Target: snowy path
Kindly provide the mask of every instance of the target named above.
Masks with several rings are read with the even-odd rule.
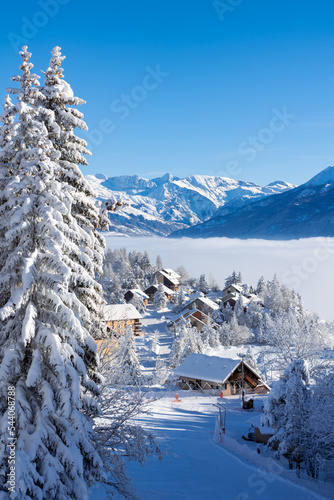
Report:
[[[150,316],[144,317],[142,321],[143,326],[144,336],[136,338],[136,345],[140,355],[140,363],[146,373],[152,372],[157,362],[165,362],[170,354],[170,348],[174,338],[167,326],[168,321],[165,316],[165,312],[159,312],[152,310]]]
[[[159,433],[161,446],[166,453],[162,462],[152,457],[143,468],[135,463],[128,464],[128,474],[134,478],[134,485],[137,490],[139,498],[143,500],[168,500],[172,499],[209,500],[213,499],[236,500],[312,500],[325,498],[274,474],[269,473],[238,456],[213,443],[210,438],[214,427],[215,411],[211,403],[217,402],[215,397],[192,396],[182,393],[182,403],[172,403],[172,397],[166,395],[155,403],[153,413],[147,424]]]

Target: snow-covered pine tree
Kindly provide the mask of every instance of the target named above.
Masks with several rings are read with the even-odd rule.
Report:
[[[161,270],[163,269],[163,265],[162,260],[160,255],[157,255],[156,262],[155,266],[157,270]]]
[[[144,314],[146,313],[146,306],[143,299],[140,295],[134,295],[130,302],[139,312],[139,313]]]
[[[225,284],[224,287],[226,288],[233,284],[236,284],[237,276],[237,274],[234,269],[232,273],[232,274],[228,276],[225,280]]]
[[[209,322],[203,326],[203,328],[201,334],[203,345],[206,348],[210,347],[213,348],[217,348],[221,346],[220,337],[220,335],[218,325],[215,325],[212,320],[209,320]]]
[[[239,272],[236,278],[236,284],[240,284],[238,285],[242,284],[243,280],[242,274],[239,270]]]
[[[93,482],[105,479],[101,460],[94,448],[94,438],[90,416],[99,412],[95,397],[98,393],[95,382],[99,380],[96,370],[96,345],[89,332],[92,321],[91,314],[99,287],[91,280],[94,291],[90,302],[80,301],[80,293],[73,293],[73,287],[83,281],[92,279],[89,271],[96,268],[92,261],[99,259],[101,238],[95,234],[99,221],[96,212],[89,217],[90,232],[85,233],[72,214],[72,208],[76,201],[68,183],[60,181],[59,153],[49,139],[42,117],[48,115],[51,127],[53,114],[43,109],[43,100],[38,88],[38,76],[31,74],[30,54],[25,46],[20,53],[22,75],[13,77],[21,86],[17,89],[8,89],[16,98],[15,110],[17,121],[8,125],[8,110],[13,111],[7,100],[1,133],[3,147],[0,155],[1,173],[8,168],[11,172],[1,180],[0,206],[1,234],[0,247],[6,258],[1,261],[0,276],[0,392],[1,436],[0,459],[3,466],[0,472],[0,491],[8,491],[7,442],[7,387],[14,386],[16,395],[16,491],[11,497],[23,499],[34,498],[88,499],[88,489]],[[77,244],[79,234],[81,245]]]
[[[157,290],[154,296],[153,304],[156,309],[159,310],[165,309],[168,303],[168,299],[165,293],[164,289],[164,285],[160,282],[157,287]]]
[[[256,371],[258,372],[260,371],[255,357],[252,351],[251,346],[249,346],[247,350],[246,354],[244,357],[244,361],[251,367]]]
[[[97,203],[94,192],[80,170],[79,165],[87,165],[86,155],[91,155],[86,142],[73,133],[76,128],[88,130],[87,126],[83,119],[83,115],[76,107],[85,103],[85,101],[75,96],[71,87],[64,79],[63,75],[62,62],[65,58],[61,53],[60,47],[55,47],[51,52],[52,56],[49,65],[45,73],[45,81],[37,101],[41,107],[40,113],[48,131],[48,137],[51,141],[54,149],[59,153],[57,175],[59,181],[65,186],[72,195],[71,214],[75,219],[80,228],[74,240],[76,246],[85,247],[85,258],[74,252],[72,255],[73,267],[70,290],[74,292],[82,304],[89,310],[90,314],[88,322],[83,318],[85,328],[94,336],[101,330],[101,313],[103,302],[103,296],[101,292],[101,286],[96,280],[96,274],[101,274],[104,256],[105,242],[98,229],[108,229],[108,219],[106,213]],[[108,206],[108,211],[115,211],[118,205],[116,201]],[[77,273],[75,268],[80,268],[86,272]]]
[[[232,273],[232,274],[227,277],[225,281],[225,288],[231,285],[236,284],[242,284],[242,276],[241,272],[238,273],[238,275],[234,269]]]
[[[248,327],[244,325],[240,325],[234,312],[233,313],[228,325],[230,329],[230,334],[229,338],[232,345],[237,345],[249,343],[254,341],[254,335]]]
[[[207,294],[209,291],[209,284],[207,279],[205,275],[206,274],[202,274],[199,279],[198,286],[198,290],[205,294]]]
[[[180,284],[182,285],[186,285],[189,278],[189,275],[187,271],[184,266],[179,266],[176,271],[180,276]]]
[[[256,294],[260,296],[261,297],[265,294],[267,287],[266,283],[263,276],[261,276],[258,282],[256,289]]]
[[[312,435],[309,441],[308,453],[305,458],[308,473],[313,477],[318,477],[325,481],[334,481],[334,458],[333,454],[334,444],[334,428],[333,424],[334,420],[334,374],[332,369],[321,381],[315,388],[313,401],[309,413],[308,426],[312,431]]]
[[[112,385],[133,386],[141,385],[142,377],[138,354],[135,343],[135,339],[133,330],[130,326],[126,331],[123,337],[120,338],[119,345],[115,353],[110,372],[110,382]]]
[[[182,311],[187,301],[184,293],[184,289],[183,286],[181,286],[178,291],[175,295],[175,298],[173,306],[173,311],[177,313]]]
[[[197,328],[192,326],[183,319],[177,327],[176,336],[172,346],[170,360],[171,368],[175,368],[191,353],[202,353],[204,349],[203,342],[201,336],[201,332],[197,330]]]
[[[287,368],[284,373],[284,377],[274,384],[270,393],[265,402],[264,409],[263,423],[267,424],[276,432],[269,442],[278,441],[279,445],[278,449],[280,453],[285,454],[294,458],[298,461],[302,460],[309,446],[308,441],[308,437],[309,431],[307,425],[311,399],[309,373],[307,363],[303,360],[299,359],[292,362]]]

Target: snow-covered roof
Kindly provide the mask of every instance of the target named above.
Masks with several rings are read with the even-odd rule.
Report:
[[[174,370],[174,374],[181,377],[193,378],[201,380],[219,383],[225,383],[231,375],[238,367],[242,361],[240,358],[223,358],[215,356],[210,356],[203,354],[191,353],[181,364],[179,367]],[[244,361],[244,365],[256,375],[260,380],[260,375]],[[264,385],[268,386],[261,381]]]
[[[178,321],[179,320],[183,317],[185,318],[188,317],[196,312],[197,310],[198,309],[194,308],[190,310],[188,309],[186,309],[179,313],[174,316],[173,315],[172,321],[173,323]]]
[[[250,301],[255,302],[262,302],[262,300],[258,295],[254,294],[249,294],[248,299],[249,297]]]
[[[224,291],[230,288],[231,287],[232,287],[236,290],[241,293],[243,289],[240,285],[236,284],[232,284],[228,286],[223,289],[223,291]]]
[[[158,286],[162,286],[163,291],[167,294],[170,295],[176,294],[175,293],[175,292],[169,288],[162,284],[154,284],[152,285],[146,289],[146,291],[153,287],[157,290],[158,288]]]
[[[177,285],[179,284],[179,279],[175,277],[175,276],[168,273],[164,270],[160,270],[155,274],[159,274],[164,276],[165,277],[174,284]]]
[[[196,301],[198,300],[200,301],[209,307],[214,310],[218,310],[219,309],[219,305],[215,302],[208,298],[209,297],[202,296],[198,296],[196,297],[187,304],[187,305],[191,305],[192,304]]]
[[[104,311],[104,321],[113,321],[126,320],[139,319],[143,317],[132,304],[116,304],[114,305],[109,305],[105,306]]]
[[[162,285],[163,290],[166,294],[171,295],[175,294],[175,292],[166,286],[164,285]]]
[[[179,274],[172,269],[166,268],[168,269],[164,268],[163,271],[169,275],[173,276],[173,277],[178,280],[182,277]]]
[[[147,294],[140,289],[129,289],[128,291],[133,293],[133,295],[135,295],[139,296],[144,299],[148,299],[150,297]]]

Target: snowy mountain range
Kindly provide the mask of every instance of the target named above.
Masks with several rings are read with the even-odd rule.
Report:
[[[282,181],[277,181],[263,187],[250,182],[238,181],[228,178],[203,175],[194,175],[180,179],[169,174],[150,180],[137,176],[120,176],[107,178],[105,175],[90,175],[86,177],[94,189],[98,197],[103,200],[114,196],[127,204],[122,211],[110,215],[111,225],[110,230],[118,233],[135,236],[167,236],[174,232],[192,227],[196,228],[206,221],[210,220],[221,210],[225,210],[225,213],[231,213],[253,201],[265,198],[273,194],[282,193],[293,188],[293,185]]]
[[[160,236],[202,238],[215,237],[276,239],[278,240],[320,236],[334,236],[334,167],[328,167],[306,183],[297,187],[283,181],[277,181],[263,187],[253,183],[221,177],[202,175],[196,175],[180,178],[167,174],[161,177],[149,180],[138,176],[120,176],[108,178],[104,175],[86,176],[100,199],[107,199],[113,196],[128,204],[120,211],[110,215],[111,231],[131,236]]]
[[[173,233],[170,237],[190,237],[194,238],[223,237],[247,239],[245,238],[257,238],[279,240],[322,236],[334,237],[334,167],[328,167],[303,185],[294,188],[271,196],[263,197],[259,200],[248,200],[238,207],[228,204],[220,208],[209,220],[195,226]]]

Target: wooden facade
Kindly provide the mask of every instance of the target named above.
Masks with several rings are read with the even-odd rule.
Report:
[[[242,360],[238,359],[223,358],[193,353],[188,356],[174,372],[179,378],[179,385],[181,389],[190,389],[215,390],[223,393],[224,396],[231,396],[241,394],[243,389],[245,394],[266,394],[270,391],[270,387],[266,383],[261,380],[260,376],[255,370]]]
[[[141,335],[142,331],[141,327],[142,325],[141,321],[142,316],[141,315],[132,304],[117,304],[113,305],[109,305],[105,306],[104,311],[104,322],[107,327],[107,334],[113,334],[117,336],[124,335],[127,329],[131,327],[135,335]]]

